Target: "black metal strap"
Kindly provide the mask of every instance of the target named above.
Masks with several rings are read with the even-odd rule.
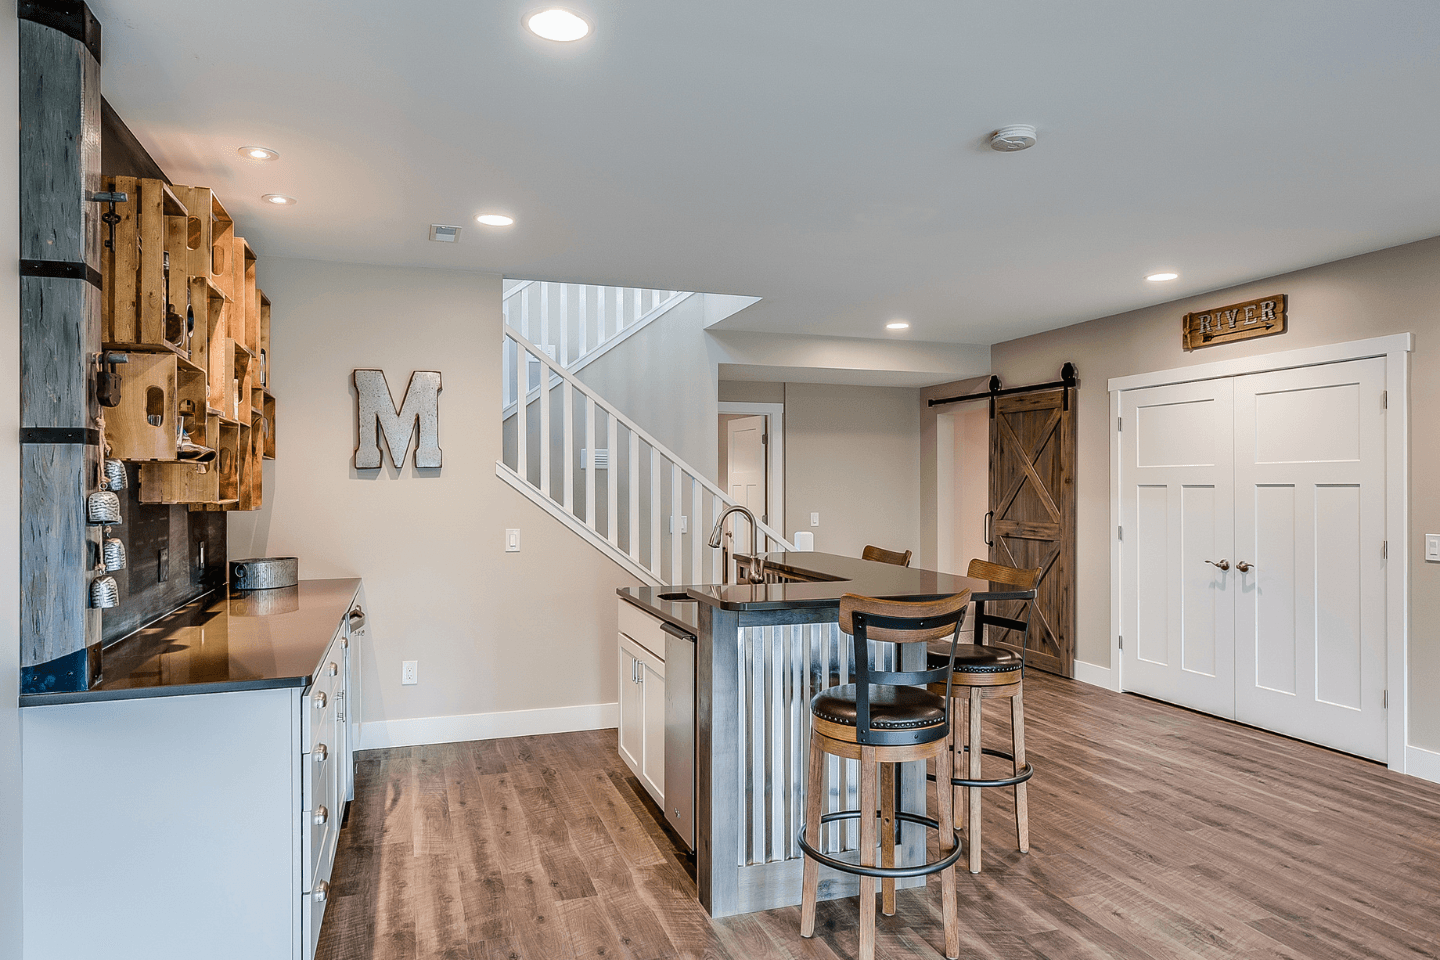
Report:
[[[1024,767],[1017,773],[1010,777],[989,779],[969,779],[957,777],[952,778],[951,783],[955,786],[982,788],[1012,786],[1025,782],[1032,778],[1034,773],[1033,765],[1027,761]],[[989,748],[982,748],[982,754],[1014,762],[1014,758],[1012,754]],[[936,782],[936,774],[927,774],[927,781]],[[964,752],[968,752],[970,748],[966,747]]]
[[[952,830],[953,849],[945,856],[937,860],[911,866],[889,868],[859,864],[829,856],[811,845],[805,840],[806,825],[802,824],[796,841],[805,856],[809,856],[820,864],[845,873],[881,878],[906,878],[930,875],[941,871],[957,863],[962,854],[962,845],[958,831]],[[937,820],[914,813],[897,811],[893,814],[896,820],[920,825],[938,832],[941,828]],[[859,819],[863,813],[858,810],[846,810],[825,814],[821,819],[822,824],[848,819]]]
[[[90,52],[98,64],[101,60],[101,25],[84,2],[77,0],[17,0],[17,18],[50,27],[83,44]]]
[[[20,264],[20,272],[22,276],[63,279],[74,279],[87,281],[98,289],[103,289],[101,272],[82,261],[69,261],[30,259],[21,259]]]
[[[49,444],[54,445],[73,444],[97,446],[101,443],[98,429],[77,427],[28,427],[20,429],[20,443],[25,444]]]

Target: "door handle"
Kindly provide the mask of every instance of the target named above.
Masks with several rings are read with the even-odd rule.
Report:
[[[994,545],[991,532],[991,528],[994,514],[993,510],[986,513],[984,520],[984,527],[983,538],[985,543],[990,546]]]
[[[1227,571],[1231,568],[1228,559],[1223,559],[1219,561],[1207,560],[1203,561],[1217,567],[1223,571]]]
[[[1240,561],[1235,564],[1237,570],[1242,573],[1247,573],[1257,565],[1244,561]]]

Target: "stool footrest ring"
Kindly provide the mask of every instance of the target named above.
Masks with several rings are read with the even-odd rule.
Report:
[[[802,824],[796,839],[803,853],[823,865],[845,873],[880,878],[909,878],[937,873],[955,864],[963,854],[959,832],[952,830],[953,849],[945,856],[937,860],[911,866],[893,867],[868,866],[839,859],[823,853],[809,844],[804,837],[806,825]],[[897,820],[916,824],[938,831],[942,828],[936,819],[913,813],[897,811],[893,814]],[[845,810],[825,814],[821,819],[822,824],[849,819],[859,819],[863,814],[858,810]]]
[[[1033,765],[1027,762],[1020,772],[1010,777],[991,779],[967,779],[956,777],[951,780],[952,785],[957,786],[980,788],[1014,786],[1027,781],[1033,776],[1034,770]],[[981,753],[1014,762],[1013,755],[987,748],[983,748]],[[936,782],[936,775],[927,773],[927,781]]]

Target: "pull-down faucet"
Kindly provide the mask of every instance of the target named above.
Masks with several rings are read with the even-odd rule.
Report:
[[[750,546],[755,556],[755,562],[748,576],[749,583],[764,584],[764,553],[758,549],[759,539],[757,522],[753,512],[743,505],[735,504],[726,508],[717,519],[708,543],[709,548],[720,548],[725,520],[734,513],[741,513],[750,523]]]

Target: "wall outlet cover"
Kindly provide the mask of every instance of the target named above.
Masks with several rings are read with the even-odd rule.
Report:
[[[1427,534],[1425,537],[1425,560],[1431,562],[1440,562],[1440,534]]]
[[[402,662],[402,685],[413,685],[418,683],[418,661],[411,660]]]
[[[169,562],[168,547],[159,549],[157,563],[157,582],[164,582],[168,580]]]

